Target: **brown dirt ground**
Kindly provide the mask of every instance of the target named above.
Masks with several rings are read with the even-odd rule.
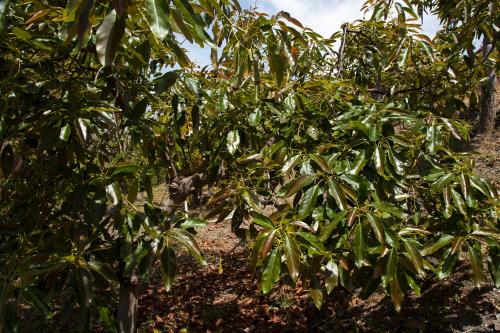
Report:
[[[336,288],[326,299],[321,311],[315,308],[308,295],[308,291],[298,286],[294,289],[285,285],[279,285],[268,295],[263,295],[257,288],[256,281],[247,269],[246,257],[248,253],[231,232],[227,223],[211,224],[198,235],[200,246],[207,256],[208,262],[207,267],[198,267],[189,256],[181,256],[179,267],[180,272],[170,294],[165,291],[159,278],[154,278],[143,291],[140,300],[140,331],[145,332],[224,332],[491,332],[500,331],[500,293],[491,286],[476,290],[469,281],[469,268],[463,265],[448,280],[437,282],[430,281],[422,289],[422,296],[408,295],[400,313],[395,312],[389,297],[379,291],[367,300],[363,300],[341,288]]]

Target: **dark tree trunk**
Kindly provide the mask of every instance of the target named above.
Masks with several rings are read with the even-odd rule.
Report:
[[[125,279],[120,282],[119,301],[119,305],[117,318],[118,324],[118,333],[136,333],[137,314],[138,296],[139,285],[137,281],[132,281],[135,279]]]
[[[484,84],[482,88],[481,110],[479,118],[478,129],[478,134],[492,134],[495,128],[496,114],[496,104],[495,100],[496,96],[496,83],[497,79],[494,65],[490,65],[488,68],[488,79]],[[487,58],[492,52],[496,52],[493,49],[495,43],[485,34],[483,41],[482,49],[483,61],[488,62]],[[494,8],[493,2],[490,6],[490,14],[493,12]]]

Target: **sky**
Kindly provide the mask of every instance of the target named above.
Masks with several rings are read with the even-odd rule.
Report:
[[[291,16],[299,20],[304,26],[308,27],[326,37],[330,37],[335,32],[339,30],[341,25],[346,22],[351,22],[357,19],[363,19],[363,15],[361,8],[365,0],[240,0],[242,7],[247,8],[257,6],[257,10],[272,15],[282,10],[290,13]],[[190,44],[187,42],[182,45],[189,51],[189,55],[195,64],[202,66],[210,64],[210,52],[209,48],[202,49],[199,46]],[[432,37],[439,28],[439,21],[433,16],[428,15],[424,17],[423,29],[426,34]]]

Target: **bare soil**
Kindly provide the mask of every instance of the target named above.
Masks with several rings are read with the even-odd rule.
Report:
[[[444,281],[430,281],[424,286],[420,297],[408,295],[399,314],[393,308],[390,298],[380,291],[365,301],[341,288],[337,288],[325,298],[325,302],[321,310],[317,310],[308,296],[308,292],[299,285],[294,289],[286,285],[278,285],[269,295],[264,295],[257,288],[257,283],[248,270],[246,259],[248,254],[237,238],[230,231],[228,223],[211,224],[198,235],[200,246],[206,253],[209,265],[200,268],[189,256],[181,256],[179,265],[180,273],[171,292],[166,293],[159,278],[153,278],[143,291],[140,300],[140,328],[142,332],[235,332],[493,332],[500,331],[500,293],[491,286],[476,290],[469,281],[469,267],[463,264],[451,277]]]

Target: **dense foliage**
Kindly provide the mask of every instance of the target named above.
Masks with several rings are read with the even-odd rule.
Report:
[[[51,317],[50,295],[61,289],[68,293],[66,308],[80,307],[81,319],[77,327],[88,332],[97,316],[109,330],[124,332],[134,332],[138,292],[157,261],[167,290],[173,286],[176,270],[176,253],[182,246],[204,265],[204,259],[196,244],[194,229],[214,220],[230,219],[234,231],[253,248],[249,261],[264,294],[279,280],[293,285],[299,278],[307,284],[316,306],[321,307],[324,287],[328,293],[338,285],[350,290],[361,286],[364,298],[379,288],[386,289],[398,311],[408,288],[418,294],[420,281],[433,275],[443,279],[452,272],[458,260],[468,258],[477,287],[488,281],[482,262],[486,261],[494,283],[499,284],[499,196],[496,187],[473,173],[473,156],[453,149],[469,136],[470,128],[460,119],[486,69],[470,63],[452,36],[443,31],[432,39],[422,34],[411,3],[397,3],[395,15],[388,9],[379,16],[376,5],[371,19],[343,25],[343,30],[325,40],[283,11],[272,17],[252,10],[242,10],[237,2],[228,0],[114,1],[71,0],[67,1],[0,1],[1,94],[0,135],[1,158],[0,199],[0,330],[15,331],[18,301],[29,302],[45,316]],[[212,67],[195,69],[177,41],[181,38],[212,49]],[[168,199],[155,197],[155,185],[167,184]],[[214,194],[200,206],[200,192]],[[185,212],[185,202],[204,209]],[[487,54],[489,68],[496,60]]]

